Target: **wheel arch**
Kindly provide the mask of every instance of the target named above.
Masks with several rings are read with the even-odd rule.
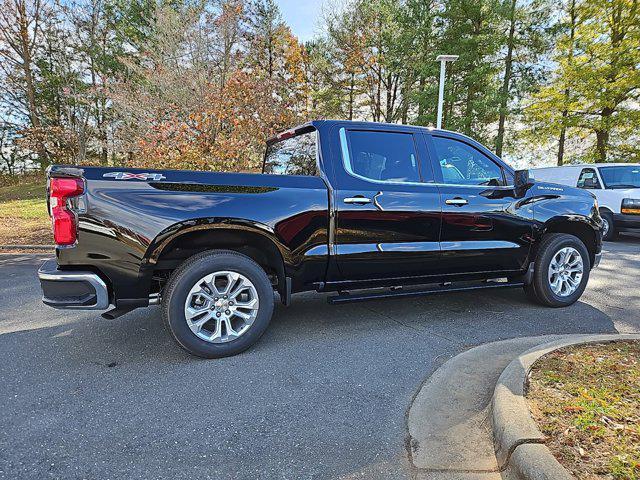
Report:
[[[267,272],[280,294],[285,293],[286,284],[284,259],[287,255],[286,247],[278,241],[271,228],[259,223],[240,220],[197,219],[174,224],[163,231],[149,245],[143,263],[143,275],[150,280],[160,272],[164,274],[169,273],[185,260],[196,254],[207,250],[218,249],[230,250],[246,255],[260,265]]]
[[[599,211],[602,212],[604,211],[605,212],[612,214],[612,215],[616,213],[609,207],[605,205],[600,205],[599,207]]]
[[[545,224],[542,234],[536,243],[536,255],[537,249],[544,235],[552,233],[563,233],[572,235],[580,239],[587,249],[589,253],[590,261],[590,265],[594,264],[595,258],[598,248],[598,241],[597,232],[591,224],[583,220],[560,217],[551,220]]]

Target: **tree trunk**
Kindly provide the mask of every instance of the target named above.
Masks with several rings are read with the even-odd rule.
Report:
[[[608,142],[609,142],[609,130],[599,130],[601,129],[595,131],[597,140],[596,149],[598,160],[598,162],[602,162],[602,163],[606,162]]]
[[[418,114],[419,124],[426,124],[423,118],[425,113],[423,94],[424,94],[425,81],[425,77],[421,75],[419,79],[419,87],[418,110]]]
[[[510,12],[510,26],[508,40],[507,55],[505,61],[505,67],[503,83],[501,90],[498,130],[496,140],[496,155],[501,158],[503,148],[506,118],[512,72],[513,53],[516,22],[516,17],[515,13],[517,0],[512,0]]]
[[[560,134],[559,139],[558,155],[557,162],[558,167],[563,165],[563,160],[565,147],[566,133],[566,128],[565,123],[568,112],[565,109],[562,113],[563,119],[563,123]]]
[[[32,67],[33,63],[31,55],[31,41],[29,31],[29,21],[26,10],[26,2],[23,0],[16,2],[20,42],[20,54],[22,61],[22,68],[25,79],[25,88],[27,99],[28,115],[32,128],[39,130],[41,126],[40,118],[38,113]],[[37,140],[37,150],[38,157],[42,164],[46,164],[48,160],[46,150],[41,140]],[[39,15],[39,9],[35,9],[34,17]],[[38,132],[38,138],[40,138],[42,132]],[[34,37],[37,33],[38,32],[34,32]]]
[[[270,34],[268,41],[268,75],[270,80],[272,80],[273,76],[273,68],[274,70],[273,62],[273,58],[274,54],[273,49],[274,49],[273,45],[274,41],[273,36]]]
[[[401,90],[401,107],[400,105],[401,111],[401,124],[406,125],[408,122],[408,115],[409,103],[408,92],[409,88],[405,83]]]
[[[352,72],[350,76],[349,98],[349,121],[353,120],[353,113],[354,99],[355,77],[355,73]]]
[[[470,136],[472,135],[472,126],[473,106],[472,106],[474,95],[473,89],[473,85],[469,85],[467,91],[465,102],[464,125],[463,133]]]
[[[374,121],[379,123],[381,116],[381,100],[382,78],[382,68],[383,67],[379,66],[379,70],[377,73],[377,88],[376,93],[375,108]]]
[[[384,117],[386,122],[391,122],[392,112],[393,108],[392,107],[392,77],[391,73],[388,73],[386,79],[386,101],[385,112]]]
[[[379,122],[381,118],[381,94],[383,74],[383,68],[379,57],[376,61],[378,69],[377,72],[377,79],[376,108],[376,113],[374,121]],[[377,46],[378,56],[383,51],[382,46],[382,40],[380,32],[382,31],[382,20],[380,15],[377,15],[377,29],[376,33],[377,37]]]

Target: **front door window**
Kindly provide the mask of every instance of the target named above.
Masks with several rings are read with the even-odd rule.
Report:
[[[498,186],[504,185],[504,180],[502,168],[475,148],[460,141],[448,138],[434,136],[433,141],[438,163],[442,173],[443,183],[458,185],[475,185]]]

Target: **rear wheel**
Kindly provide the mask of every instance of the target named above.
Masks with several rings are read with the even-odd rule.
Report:
[[[189,258],[172,274],[163,296],[163,316],[176,341],[191,354],[207,358],[215,358],[234,355],[245,350],[255,343],[265,331],[270,321],[274,305],[273,288],[264,270],[250,258],[232,251],[218,250],[201,253]]]
[[[573,235],[557,233],[545,236],[541,242],[535,262],[533,279],[530,285],[524,286],[528,297],[543,305],[553,307],[561,307],[568,306],[574,303],[580,298],[586,287],[589,278],[590,266],[589,254],[586,247],[582,241]]]

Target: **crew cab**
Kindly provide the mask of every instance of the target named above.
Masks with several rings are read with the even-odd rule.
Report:
[[[532,169],[533,176],[537,179],[590,190],[597,199],[603,223],[603,240],[615,240],[619,232],[640,231],[640,164],[624,163],[596,163]]]
[[[479,143],[461,134],[413,126],[325,120],[313,121],[282,133],[268,141],[261,174],[128,169],[117,167],[51,166],[48,171],[48,194],[57,258],[44,263],[39,271],[44,303],[55,308],[110,310],[102,315],[111,319],[137,308],[160,303],[163,317],[178,343],[192,354],[210,358],[237,354],[257,342],[271,319],[277,291],[280,301],[288,306],[294,293],[306,291],[335,292],[329,303],[343,303],[383,297],[411,296],[446,291],[522,287],[530,298],[551,308],[571,305],[583,294],[591,270],[599,263],[602,241],[599,208],[592,194],[580,189],[531,181],[526,170],[517,172]]]

